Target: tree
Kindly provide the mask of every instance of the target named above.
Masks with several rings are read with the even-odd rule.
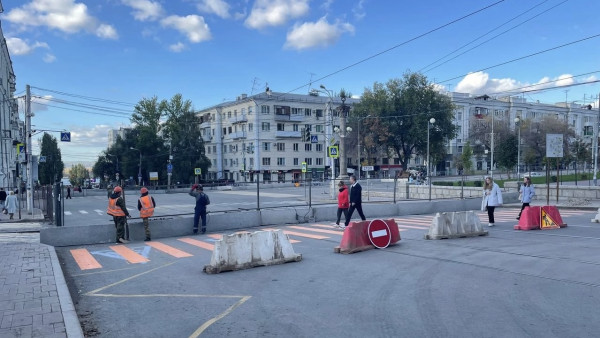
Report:
[[[463,147],[463,151],[461,155],[462,159],[462,164],[464,172],[464,174],[468,174],[471,172],[473,165],[472,161],[473,155],[473,149],[471,146],[469,141],[467,141]]]
[[[546,134],[563,134],[563,145],[564,155],[569,158],[570,154],[569,140],[575,138],[575,132],[570,128],[565,120],[559,119],[553,116],[546,116],[540,120],[532,120],[528,119],[524,120],[525,124],[522,130],[522,136],[524,143],[528,150],[535,155],[535,163],[541,166],[545,159],[546,151]]]
[[[56,138],[45,132],[40,143],[40,156],[46,156],[46,162],[39,163],[38,170],[38,175],[40,184],[52,184],[59,181],[62,177],[62,173],[64,169],[64,164],[62,161],[61,152],[58,146]]]
[[[504,138],[500,140],[500,144],[496,147],[495,152],[495,159],[499,168],[507,170],[507,174],[510,180],[510,170],[514,168],[517,164],[518,148],[518,139],[516,135],[512,134],[507,134]]]
[[[89,172],[86,167],[82,164],[76,164],[71,167],[69,174],[69,178],[71,185],[78,185],[83,186],[84,184],[84,180],[90,178]]]
[[[384,85],[376,82],[371,89],[365,89],[360,103],[356,104],[354,109],[358,119],[370,115],[377,118],[364,119],[364,123],[369,134],[376,135],[373,143],[383,145],[399,158],[400,163],[406,168],[409,160],[415,153],[426,154],[428,122],[432,116],[436,120],[430,131],[430,146],[432,158],[440,160],[446,156],[445,144],[447,140],[455,137],[457,127],[453,123],[453,106],[449,97],[439,93],[432,84],[429,84],[426,77],[419,73],[405,73],[402,79],[391,79]]]

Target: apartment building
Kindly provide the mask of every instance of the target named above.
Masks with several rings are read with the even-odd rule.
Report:
[[[327,170],[331,163],[327,155],[327,147],[339,139],[333,130],[339,123],[342,101],[338,98],[325,95],[314,90],[308,95],[281,93],[268,90],[266,92],[250,96],[242,94],[235,101],[225,102],[197,112],[201,120],[202,135],[206,149],[205,153],[212,164],[204,178],[208,180],[225,179],[241,182],[252,182],[258,180],[262,182],[287,182],[302,179],[302,162],[306,163],[307,169],[317,179],[327,178],[329,174]],[[347,111],[356,100],[349,98],[344,103]],[[353,160],[349,156],[348,163]]]
[[[133,129],[131,128],[122,128],[122,127],[118,129],[112,129],[108,131],[108,148],[109,148],[114,145],[117,141],[118,137],[122,138],[120,139],[125,139],[130,131]]]

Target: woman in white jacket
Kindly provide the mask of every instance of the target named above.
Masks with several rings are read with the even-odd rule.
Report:
[[[520,201],[522,202],[522,206],[520,211],[519,214],[516,219],[519,220],[521,216],[523,209],[530,206],[530,203],[535,195],[535,191],[533,185],[532,185],[530,177],[525,177],[524,180],[523,185],[521,185],[520,192]]]
[[[11,221],[12,220],[16,211],[18,206],[17,197],[12,190],[7,197],[6,202],[6,208],[10,217]]]
[[[488,176],[485,179],[483,198],[482,204],[487,209],[489,224],[488,222],[488,226],[493,227],[495,222],[494,217],[494,211],[496,206],[502,206],[503,203],[502,194],[498,185],[494,183],[492,178]]]

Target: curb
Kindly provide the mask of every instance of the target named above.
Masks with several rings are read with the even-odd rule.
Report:
[[[84,337],[83,332],[68,289],[61,266],[56,254],[55,249],[53,246],[42,244],[48,247],[49,252],[54,273],[55,283],[60,304],[67,337],[82,338]]]

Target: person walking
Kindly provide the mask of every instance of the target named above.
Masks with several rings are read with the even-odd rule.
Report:
[[[335,225],[335,227],[341,228],[339,224],[341,219],[342,212],[344,214],[344,218],[346,218],[349,207],[349,198],[348,189],[343,180],[338,183],[339,192],[338,195],[338,200],[337,219]]]
[[[145,232],[145,241],[151,241],[151,233],[149,227],[149,217],[153,216],[154,210],[156,205],[155,201],[153,197],[149,195],[148,189],[146,187],[142,187],[140,191],[141,196],[138,200],[138,209],[140,213],[140,217],[142,218],[144,226]]]
[[[0,188],[0,207],[2,212],[4,212],[6,205],[7,194],[4,188]]]
[[[491,177],[487,176],[485,179],[484,190],[482,204],[482,209],[486,208],[488,215],[488,226],[491,227],[495,225],[494,214],[495,207],[502,206],[503,202],[502,195],[501,191],[499,187],[493,180]]]
[[[360,184],[356,181],[356,177],[352,174],[350,177],[350,183],[351,185],[349,193],[349,199],[350,207],[347,213],[346,218],[345,224],[343,228],[347,227],[349,223],[353,213],[356,210],[361,218],[364,222],[366,219],[363,212],[362,207],[362,188]]]
[[[125,202],[121,195],[122,189],[120,186],[116,186],[113,191],[109,199],[107,213],[112,216],[115,224],[116,230],[116,243],[128,243],[128,241],[124,239],[125,231],[125,227],[126,217],[131,217],[128,212]]]
[[[71,186],[69,186],[71,185],[67,186],[67,194],[66,199],[72,199],[71,194]]]
[[[13,191],[10,191],[10,194],[7,196],[6,201],[6,206],[9,216],[10,219],[12,220],[18,206],[17,197]]]
[[[208,196],[203,191],[203,186],[199,184],[194,184],[191,189],[188,195],[195,197],[196,202],[195,207],[193,233],[197,235],[198,231],[199,220],[201,217],[202,223],[201,233],[204,234],[206,231],[206,206],[210,204],[210,200]]]
[[[520,192],[519,199],[522,203],[522,206],[520,211],[516,219],[519,220],[523,211],[525,207],[529,207],[531,201],[535,195],[535,191],[533,185],[532,185],[530,177],[524,177],[524,181],[520,188]]]

